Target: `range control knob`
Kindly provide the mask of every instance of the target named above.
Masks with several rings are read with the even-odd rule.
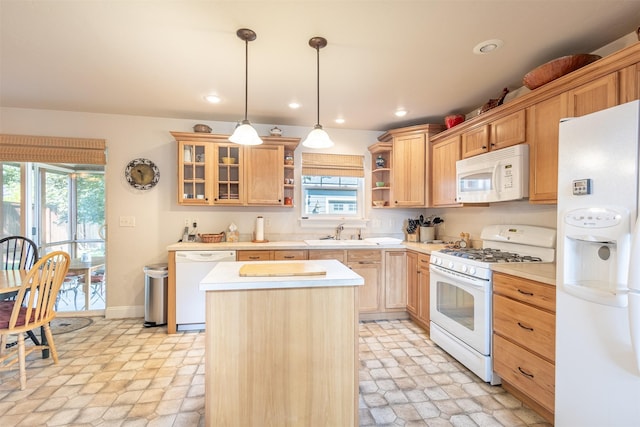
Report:
[[[464,265],[461,267],[461,271],[464,273],[468,272],[467,271],[467,267],[468,266]]]
[[[469,270],[469,274],[471,275],[475,275],[476,271],[477,270],[473,267],[470,267]]]
[[[450,261],[448,264],[448,267],[451,269],[455,268],[454,267],[454,262]]]

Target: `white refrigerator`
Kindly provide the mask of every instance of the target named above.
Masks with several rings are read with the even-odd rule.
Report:
[[[555,425],[559,427],[640,426],[640,339],[640,248],[634,248],[632,244],[640,228],[635,222],[638,214],[640,101],[629,103],[581,117],[563,120],[560,125],[558,178],[557,267]]]

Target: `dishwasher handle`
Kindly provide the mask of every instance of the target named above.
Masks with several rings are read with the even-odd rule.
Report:
[[[236,250],[224,250],[222,251],[176,251],[175,257],[176,263],[199,262],[209,262],[232,261],[236,261]]]

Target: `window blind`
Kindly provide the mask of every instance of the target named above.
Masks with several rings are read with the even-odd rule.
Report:
[[[106,165],[106,143],[104,139],[93,139],[39,136],[0,134],[0,161],[35,162],[58,163],[89,164]]]
[[[318,153],[302,153],[302,175],[323,176],[337,176],[360,177],[364,177],[363,156],[355,155],[326,154]]]

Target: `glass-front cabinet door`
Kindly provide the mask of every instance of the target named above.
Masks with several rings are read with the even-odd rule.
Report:
[[[214,204],[221,205],[236,205],[244,203],[243,182],[243,147],[233,144],[216,144],[216,166],[214,170],[214,180],[215,184],[214,191]]]
[[[211,144],[186,141],[180,141],[178,145],[179,171],[179,182],[181,186],[181,191],[178,195],[178,203],[189,205],[209,205],[213,204],[210,187],[211,183],[210,175],[211,153]]]

